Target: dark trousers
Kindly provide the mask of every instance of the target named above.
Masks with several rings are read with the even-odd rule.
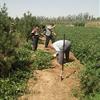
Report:
[[[50,40],[53,42],[51,43],[55,42],[55,39],[53,35],[48,36],[46,35],[45,48],[47,48]]]
[[[57,56],[57,60],[59,64],[63,64],[66,59],[66,62],[70,61],[69,60],[69,54],[71,46],[70,44],[67,48],[66,46],[63,52],[63,50],[59,51]],[[65,55],[65,60],[64,58]],[[64,53],[64,54],[63,55],[63,53]]]
[[[32,39],[33,45],[33,49],[34,51],[37,50],[39,37],[38,35],[34,36]]]

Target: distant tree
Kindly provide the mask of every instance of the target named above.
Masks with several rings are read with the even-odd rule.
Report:
[[[100,17],[97,17],[97,20],[100,21]]]
[[[31,16],[33,15],[28,11],[27,13],[24,13],[22,18],[20,18],[16,17],[15,20],[16,26],[16,30],[21,33],[24,37],[28,37],[27,36],[31,31],[33,26],[39,25],[40,24],[38,20],[37,20],[35,16]]]

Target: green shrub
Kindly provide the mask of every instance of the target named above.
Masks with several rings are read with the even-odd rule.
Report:
[[[80,22],[76,22],[72,24],[75,26],[80,26],[84,27],[85,26],[85,22],[81,21]]]
[[[15,34],[10,32],[10,27],[11,21],[9,17],[8,16],[7,9],[5,5],[5,3],[2,8],[0,6],[0,76],[6,76],[9,72],[9,71],[12,67],[12,62],[13,64],[15,60],[15,56],[13,55],[16,55],[15,49],[17,44],[16,35]]]
[[[27,81],[32,74],[31,75],[31,70],[28,68],[24,68],[23,66],[23,69],[21,69],[17,68],[16,71],[11,71],[13,72],[9,73],[9,76],[5,78],[0,78],[0,100],[17,100],[17,97],[23,94],[24,92],[25,94],[26,85]]]
[[[27,81],[32,74],[30,73],[33,73],[31,68],[29,66],[32,62],[31,63],[31,59],[32,61],[31,56],[33,52],[24,47],[16,49],[16,53],[14,62],[12,64],[11,62],[9,63],[13,65],[9,65],[13,67],[9,70],[9,71],[8,75],[6,77],[2,78],[0,78],[0,100],[17,100],[17,97],[23,94],[24,92],[25,94],[26,85]],[[13,61],[12,58],[11,61]],[[8,61],[7,62],[8,64]],[[8,68],[8,65],[7,66]]]
[[[41,69],[39,70],[49,68],[51,64],[51,61],[52,57],[50,53],[39,50],[37,52],[36,50],[35,57],[35,58],[33,62],[33,65],[35,69]]]
[[[100,68],[98,68],[94,65],[90,63],[91,64],[87,64],[86,67],[86,69],[82,72],[81,77],[81,87],[85,95],[89,95],[95,93],[96,92],[100,92],[100,87],[99,89],[100,85]]]

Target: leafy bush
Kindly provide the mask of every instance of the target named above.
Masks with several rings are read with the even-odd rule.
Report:
[[[35,69],[41,69],[39,70],[49,68],[51,64],[50,62],[51,62],[52,57],[50,53],[39,50],[37,52],[36,50],[35,57],[33,64],[33,65]]]
[[[17,97],[23,94],[24,92],[25,94],[26,84],[26,83],[30,76],[31,77],[32,76],[31,71],[29,68],[23,67],[23,69],[21,69],[17,68],[16,71],[12,71],[9,75],[8,77],[4,78],[0,78],[0,100],[17,100]]]
[[[87,64],[86,67],[85,71],[82,72],[81,77],[81,86],[82,90],[84,90],[85,95],[92,94],[96,92],[100,92],[100,88],[99,90],[100,84],[100,68],[95,67],[95,65],[94,65],[90,63],[91,64]],[[99,65],[99,67],[100,67],[100,66]]]
[[[16,54],[14,58],[16,59],[14,61],[16,62],[10,63],[12,67],[9,71],[8,76],[4,77],[5,78],[0,78],[0,99],[3,100],[17,100],[17,96],[18,96],[22,95],[23,91],[24,93],[26,88],[26,83],[29,78],[29,76],[30,78],[32,74],[30,73],[33,73],[31,67],[28,66],[32,63],[31,60],[32,62],[31,56],[33,52],[24,47],[16,49]],[[13,61],[12,58],[11,61]],[[8,64],[8,61],[7,62]],[[8,68],[8,65],[7,66]]]
[[[49,68],[51,57],[49,53],[46,53],[42,51],[37,51],[37,52],[33,54],[33,52],[31,49],[31,45],[25,42],[26,38],[27,35],[30,30],[31,32],[31,27],[32,29],[33,25],[39,24],[39,23],[36,18],[37,17],[32,17],[32,16],[29,12],[27,16],[27,14],[24,14],[24,17],[20,18],[22,19],[16,18],[15,20],[9,17],[8,16],[7,9],[5,5],[4,3],[4,5],[1,9],[0,7],[0,100],[17,100],[17,96],[20,96],[24,91],[25,93],[26,83],[29,77],[31,77],[33,68],[30,66],[33,62],[34,68],[35,69],[40,69]],[[12,26],[11,22],[15,22],[14,25],[15,26]]]
[[[84,27],[85,26],[85,22],[81,21],[80,22],[76,22],[72,24],[75,26],[83,26]]]
[[[22,18],[15,17],[17,18],[15,18],[16,30],[21,33],[23,34],[21,35],[25,38],[29,37],[30,34],[32,30],[33,26],[39,25],[40,24],[38,20],[37,20],[35,16],[31,16],[33,15],[28,11],[26,14],[25,12]]]
[[[21,95],[27,91],[25,91],[26,87],[26,83],[29,78],[30,77],[31,77],[33,72],[31,71],[34,69],[42,69],[49,68],[51,63],[50,64],[52,57],[49,53],[39,50],[33,53],[34,52],[24,47],[21,48],[19,48],[15,51],[17,52],[15,56],[16,60],[15,64],[14,62],[12,68],[10,71],[8,76],[4,78],[0,78],[0,99],[3,100],[17,100],[17,97]],[[31,64],[32,64],[33,68],[28,66]]]
[[[29,41],[25,43],[24,44],[23,46],[29,50],[32,50],[32,41]]]

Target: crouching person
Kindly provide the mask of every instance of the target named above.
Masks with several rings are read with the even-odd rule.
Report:
[[[69,60],[69,54],[71,46],[71,42],[69,40],[65,40],[65,45],[64,42],[64,40],[59,40],[55,42],[52,44],[53,50],[54,48],[56,52],[55,56],[57,57],[57,60],[59,64],[63,64],[63,59],[64,61],[63,57],[65,56],[65,59],[67,63]],[[64,45],[64,46],[63,48],[63,43]],[[64,52],[64,56],[63,54]],[[63,51],[63,49],[64,49],[64,50]]]

